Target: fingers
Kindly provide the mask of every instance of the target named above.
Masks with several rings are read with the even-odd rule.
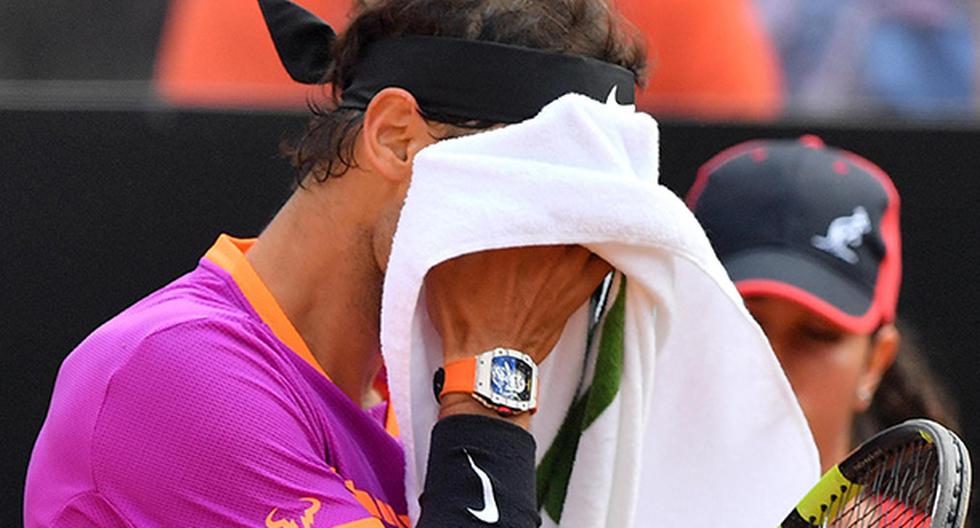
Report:
[[[565,321],[586,302],[602,281],[614,269],[605,260],[581,246],[576,246],[573,258],[578,261],[575,266],[570,266],[567,270],[568,275],[563,286],[556,294],[556,300],[560,308],[560,317]]]
[[[575,274],[574,279],[576,284],[581,285],[581,290],[587,290],[588,294],[595,290],[599,285],[605,276],[609,274],[613,270],[612,266],[600,257],[582,246],[575,246],[576,257],[583,260],[580,270]]]
[[[596,254],[591,253],[584,274],[583,273],[585,282],[592,284],[592,289],[595,289],[608,274],[613,271],[613,267],[607,262]]]

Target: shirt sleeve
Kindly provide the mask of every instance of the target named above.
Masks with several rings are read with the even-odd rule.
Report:
[[[258,339],[214,321],[198,321],[163,330],[144,339],[127,364],[112,376],[98,420],[93,445],[93,476],[100,493],[135,526],[240,526],[276,528],[383,527],[358,500],[352,486],[326,463],[324,449],[304,409],[275,365],[273,352]]]

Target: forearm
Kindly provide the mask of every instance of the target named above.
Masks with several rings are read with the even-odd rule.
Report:
[[[430,320],[443,340],[443,369],[434,373],[433,387],[441,405],[440,419],[433,429],[418,528],[469,527],[532,528],[540,525],[536,494],[534,438],[527,432],[531,413],[537,406],[538,366],[556,345],[570,316],[584,304],[611,269],[608,263],[579,245],[507,248],[470,253],[443,262],[429,270],[425,280],[427,309]]]
[[[528,416],[502,419],[470,398],[470,402],[459,400],[444,401],[440,420],[433,429],[425,484],[421,502],[422,512],[417,528],[468,527],[484,527],[490,524],[503,528],[527,528],[539,526],[541,521],[537,509],[535,490],[535,445],[533,437],[526,431]]]

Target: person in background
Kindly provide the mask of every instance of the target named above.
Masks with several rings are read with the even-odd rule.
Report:
[[[854,446],[881,429],[912,417],[928,417],[956,429],[955,415],[944,392],[929,373],[924,357],[905,339],[895,320],[901,277],[901,250],[898,193],[888,176],[879,167],[853,153],[825,146],[819,138],[806,136],[799,140],[763,140],[746,142],[721,152],[701,167],[687,200],[750,311],[766,334],[789,379],[814,434],[824,471],[844,458]]]
[[[978,8],[965,0],[826,0],[819,2],[792,0],[755,0],[778,52],[785,84],[787,113],[817,116],[849,116],[856,111],[924,118],[949,117],[971,109],[975,91],[976,59],[975,26],[970,14]]]

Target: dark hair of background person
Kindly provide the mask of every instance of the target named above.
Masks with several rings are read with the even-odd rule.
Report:
[[[894,363],[885,373],[867,411],[855,417],[852,442],[855,446],[886,428],[911,418],[929,418],[942,424],[962,435],[954,404],[945,387],[936,377],[930,369],[927,358],[921,349],[915,331],[906,323],[900,320],[896,324],[901,335],[901,341]]]
[[[339,35],[333,46],[334,61],[323,81],[333,86],[327,101],[321,104],[311,100],[309,105],[313,115],[302,138],[296,144],[283,144],[283,153],[292,159],[300,186],[308,174],[318,181],[341,175],[356,164],[353,154],[354,143],[362,125],[363,111],[337,108],[341,95],[341,88],[353,73],[365,48],[375,41],[403,35],[438,36],[493,42],[556,52],[586,56],[622,66],[634,72],[638,80],[642,80],[646,66],[645,44],[638,31],[603,0],[357,0],[347,31]],[[421,113],[427,120],[466,129],[486,128],[495,124],[464,119],[458,116],[430,114],[421,109]]]

